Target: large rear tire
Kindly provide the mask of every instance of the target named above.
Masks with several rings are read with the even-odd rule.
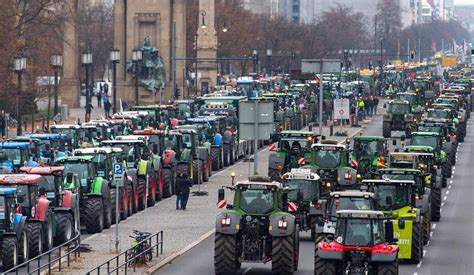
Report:
[[[314,255],[314,274],[317,275],[336,275],[337,268],[336,267],[336,263],[337,262],[333,261],[324,260],[319,257],[317,249],[316,248]]]
[[[215,236],[214,261],[215,274],[235,274],[240,268],[240,264],[237,253],[237,242],[236,235],[230,235],[218,233],[216,231]]]
[[[144,178],[140,177],[138,180],[138,210],[141,211],[145,209],[146,207],[146,181]]]
[[[120,209],[117,209],[116,206],[116,189],[114,186],[110,191],[110,210],[111,224],[116,224],[116,217],[117,213],[120,213]],[[119,208],[120,206],[120,202],[119,202]],[[120,197],[119,199],[119,200],[120,201]],[[120,194],[118,195],[120,196]]]
[[[26,230],[24,230],[21,232],[21,236],[19,240],[19,251],[18,260],[20,264],[29,260],[29,248],[28,235]]]
[[[75,232],[74,231],[74,223],[72,215],[69,213],[63,212],[65,213],[57,213],[56,241],[56,245],[59,245],[64,243],[67,242],[73,238]]]
[[[383,126],[383,137],[386,138],[390,138],[391,136],[391,127],[390,123],[385,123],[384,121]]]
[[[229,155],[229,144],[224,144],[223,147],[223,163],[224,167],[225,167],[229,166],[230,162]]]
[[[284,237],[273,237],[272,244],[272,272],[276,274],[292,274],[295,270],[295,249],[297,248],[295,235],[292,235]]]
[[[415,222],[413,225],[411,253],[411,259],[409,259],[409,262],[414,264],[418,264],[421,260],[423,256],[423,242],[422,244],[423,239],[423,235],[422,224],[419,222]]]
[[[441,202],[442,204],[441,198],[441,194],[442,192],[440,188],[432,188],[431,191],[432,198],[431,203],[431,220],[434,221],[440,221],[441,215]]]
[[[96,233],[102,232],[104,224],[104,218],[103,211],[104,213],[103,207],[104,207],[102,198],[98,197],[87,198],[84,204],[84,209],[83,211],[84,215],[84,219],[86,227],[87,233],[91,234]]]
[[[220,166],[219,163],[220,148],[211,148],[211,156],[212,170],[214,171],[218,171]]]
[[[235,157],[234,147],[234,143],[232,140],[231,143],[229,145],[229,153],[230,165],[236,164],[235,163],[235,159],[236,155]]]
[[[398,275],[399,273],[399,267],[398,260],[395,260],[395,261],[387,263],[382,263],[378,264],[377,269],[377,275]]]
[[[172,195],[172,190],[173,180],[172,173],[171,169],[170,169],[167,168],[162,170],[163,188],[163,197],[166,198],[171,197]]]
[[[110,228],[112,223],[112,212],[115,208],[115,192],[113,198],[111,198],[111,196],[112,192],[110,190],[108,185],[104,185],[103,188],[102,194],[103,198],[103,206],[104,213],[103,211],[104,219],[104,224],[103,228],[106,229]],[[113,220],[115,221],[115,217]]]
[[[18,253],[19,249],[18,241],[17,241],[16,237],[4,237],[2,241],[2,266],[4,271],[5,271],[12,268],[17,265],[18,265],[19,261]]]
[[[427,245],[430,240],[431,226],[431,207],[429,204],[428,209],[424,214],[423,217],[423,245]]]
[[[442,167],[442,175],[446,178],[450,178],[452,175],[452,167],[449,161],[447,160],[443,162]]]
[[[25,230],[27,231],[28,240],[29,244],[28,250],[29,248],[29,258],[33,258],[41,254],[43,251],[42,239],[43,233],[42,225],[39,223],[34,222],[32,223],[28,223],[27,222]]]

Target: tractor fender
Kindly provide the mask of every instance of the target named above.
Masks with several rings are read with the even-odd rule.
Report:
[[[357,170],[349,167],[346,167],[342,169],[338,169],[338,184],[342,186],[350,186],[355,184],[357,179]],[[349,177],[351,178],[346,178],[346,174],[351,176]]]
[[[428,209],[428,203],[429,205],[428,197],[430,197],[426,194],[422,196],[422,198],[417,200],[416,203],[416,207],[420,209],[420,212],[422,216]]]
[[[377,251],[372,250],[371,257],[371,262],[392,262],[396,261],[397,254],[398,250],[396,250],[392,253],[386,253],[386,251],[383,251],[383,246],[380,250],[380,253],[377,253]]]
[[[272,169],[278,169],[278,166],[284,167],[285,165],[285,158],[276,153],[271,153],[269,156],[269,162],[268,167]]]
[[[191,156],[191,150],[187,149],[184,149],[181,154],[180,160],[178,162],[184,161],[187,162],[190,160]]]
[[[163,162],[163,166],[172,166],[175,161],[176,156],[176,152],[172,150],[165,150],[165,151],[163,155],[162,162]]]
[[[213,141],[213,147],[219,147],[221,146],[223,142],[223,138],[221,134],[217,133],[218,134],[215,134]]]
[[[162,162],[162,158],[159,156],[155,156],[155,160],[154,162],[150,161],[148,161],[148,164],[150,169],[146,169],[149,171],[158,172],[161,170]],[[150,168],[154,167],[153,168],[153,169]]]
[[[14,231],[17,237],[20,238],[25,226],[27,217],[17,213],[15,214],[14,223]],[[4,232],[3,234],[5,234]]]
[[[228,234],[231,235],[236,234],[239,232],[241,221],[242,216],[240,214],[231,212],[223,212],[225,213],[221,213],[217,214],[216,219],[216,232],[224,234]],[[222,223],[222,219],[228,217],[226,218],[230,218],[230,225],[228,226],[223,226]]]
[[[201,160],[206,161],[208,157],[209,154],[208,153],[207,148],[203,147],[198,147],[198,158]]]
[[[39,221],[43,222],[46,220],[48,213],[48,209],[50,202],[49,200],[44,197],[40,197],[36,203],[36,210],[34,219]]]
[[[97,194],[101,195],[102,193],[102,185],[105,184],[106,180],[105,180],[101,177],[95,177],[95,178],[92,184],[91,189],[91,193],[93,194]]]
[[[226,131],[223,136],[223,140],[224,144],[227,144],[231,143],[233,135],[232,137],[232,134],[229,132],[231,131]]]
[[[73,193],[69,190],[65,190],[63,196],[62,195],[61,207],[64,208],[72,208],[74,204],[73,201]]]
[[[295,223],[295,216],[292,215],[288,213],[282,212],[278,212],[270,216],[269,227],[269,234],[274,237],[282,237],[291,235],[294,233],[296,224]],[[279,228],[278,224],[283,218],[287,223],[287,227],[285,228]]]
[[[74,212],[71,208],[57,207],[52,211],[56,214],[59,213],[70,213],[74,218]]]
[[[130,182],[134,183],[138,182],[137,175],[137,170],[135,169],[128,169],[125,176],[127,177]]]
[[[105,186],[109,186],[109,182],[108,180],[104,180],[102,186],[101,190],[100,194],[101,193],[103,197],[106,197],[110,195],[111,194],[106,194],[105,189],[104,191],[105,187]],[[111,188],[111,186],[109,189],[109,193]]]

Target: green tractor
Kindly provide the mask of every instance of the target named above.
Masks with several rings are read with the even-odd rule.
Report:
[[[224,189],[219,190],[217,207],[223,208],[227,205],[227,209],[217,215],[216,220],[216,226],[214,256],[214,265],[216,274],[236,274],[241,267],[241,262],[263,263],[272,262],[272,272],[279,274],[292,274],[298,269],[299,247],[299,231],[295,216],[288,212],[288,196],[279,182],[272,182],[267,178],[262,177],[239,182],[229,188],[233,193],[233,205],[227,204],[225,198]]]
[[[280,135],[280,139],[277,146],[272,144],[269,148],[271,152],[269,159],[268,176],[274,181],[281,181],[281,175],[292,170],[290,169],[301,167],[310,161],[311,157],[311,147],[315,138],[313,133],[310,131],[282,131]]]
[[[456,128],[452,126],[452,123],[449,123],[449,120],[443,119],[426,119],[419,125],[418,132],[433,132],[437,133],[444,138],[443,145],[443,150],[447,155],[452,164],[455,165],[456,163],[456,154],[459,143],[458,137],[456,134]]]
[[[378,169],[385,166],[385,159],[387,144],[386,139],[382,137],[378,136],[354,136],[353,141],[351,159],[351,166],[356,167],[357,169],[357,173],[361,175],[363,179],[364,178],[368,178],[371,173],[375,173]]]
[[[330,191],[338,191],[357,188],[357,184],[362,180],[362,176],[356,172],[358,171],[349,165],[349,157],[350,151],[346,145],[338,144],[337,141],[331,140],[323,140],[319,143],[313,144],[310,162],[301,168],[310,168],[320,176],[323,186],[323,196],[328,196]]]
[[[398,259],[403,260],[407,260],[408,262],[418,264],[423,257],[423,241],[424,237],[423,226],[423,217],[420,212],[420,209],[416,207],[416,201],[417,187],[414,181],[410,180],[392,180],[387,178],[385,179],[379,179],[363,180],[363,184],[368,187],[368,191],[373,193],[376,201],[376,206],[377,210],[381,211],[392,220],[394,234],[394,238],[398,240],[399,251],[398,255]]]
[[[414,114],[411,113],[411,107],[409,101],[396,99],[389,101],[387,113],[383,115],[383,137],[387,138],[391,138],[391,131],[404,131],[407,136],[410,136],[411,132],[416,131],[416,120]],[[384,108],[387,108],[386,104],[384,104]]]
[[[50,131],[51,133],[60,134],[66,134],[67,136],[67,148],[70,152],[79,147],[82,142],[82,138],[83,134],[80,126],[76,124],[60,124],[58,125],[54,125],[50,126]]]
[[[334,240],[320,242],[315,244],[314,258],[314,275],[365,274],[381,275],[398,274],[399,268],[397,257],[399,253],[399,246],[393,236],[394,233],[392,224],[382,212],[370,210],[340,210],[336,212],[335,217],[337,221],[336,225],[335,236]]]
[[[321,200],[320,193],[321,184],[318,175],[309,169],[294,168],[289,172],[285,173],[282,177],[283,181],[283,187],[287,187],[289,191],[288,196],[289,203],[292,203],[290,211],[295,215],[298,226],[301,231],[306,231],[310,230],[311,234],[311,238],[313,241],[322,236],[323,209],[324,204]]]

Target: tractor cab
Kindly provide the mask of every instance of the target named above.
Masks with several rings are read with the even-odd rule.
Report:
[[[28,137],[32,139],[37,139],[41,141],[42,145],[39,149],[39,153],[43,158],[44,154],[45,147],[49,147],[52,150],[56,151],[58,157],[65,155],[65,153],[68,149],[69,145],[68,143],[68,139],[66,134],[26,134],[26,137]]]
[[[19,211],[30,219],[35,219],[39,214],[36,208],[37,207],[37,203],[41,196],[46,194],[42,189],[40,193],[40,184],[43,178],[39,175],[15,174],[8,174],[6,175],[0,175],[0,187],[5,188],[13,188],[17,189],[17,201],[19,204]]]
[[[67,173],[72,173],[77,179],[80,185],[80,191],[85,194],[90,192],[90,187],[93,183],[97,174],[97,168],[93,161],[94,156],[69,156],[58,159],[57,163],[64,167],[64,171],[67,171]],[[70,190],[74,192],[76,186],[66,184],[62,187],[66,190]]]
[[[82,130],[84,134],[82,142],[90,145],[95,146],[95,144],[97,144],[102,140],[108,139],[112,137],[112,129],[107,122],[97,122],[89,121],[91,122],[86,122],[81,124],[81,130]]]
[[[80,126],[76,124],[57,124],[59,125],[54,125],[50,126],[50,132],[54,134],[65,134],[67,142],[67,147],[66,145],[68,151],[71,151],[76,148],[80,145],[83,134]]]
[[[177,100],[176,99],[175,104],[177,104],[177,118],[179,122],[179,124],[183,124],[187,120],[186,119],[194,117],[197,111],[197,105],[195,100],[189,100],[183,99],[181,100]]]
[[[30,160],[30,142],[12,142],[6,141],[8,142],[0,142],[0,162],[2,166],[12,171],[18,171],[20,167],[25,166]],[[27,166],[32,166],[31,164]]]
[[[109,147],[113,148],[114,153],[117,157],[118,162],[120,160],[127,162],[126,163],[127,168],[135,168],[143,154],[148,154],[148,150],[147,137],[145,136],[132,135],[130,136],[118,136],[111,140],[102,141],[101,144],[102,146]],[[117,151],[116,149],[122,149]]]
[[[21,167],[20,172],[27,174],[37,175],[41,175],[43,180],[39,183],[39,187],[42,193],[46,194],[46,198],[51,201],[53,206],[57,207],[61,207],[61,201],[62,193],[64,189],[64,166],[53,166],[49,167]]]
[[[120,148],[102,147],[94,147],[92,148],[78,149],[74,150],[73,155],[76,156],[93,156],[92,161],[97,169],[97,176],[108,180],[112,182],[112,165],[114,161],[113,155],[122,150]]]
[[[364,177],[371,172],[375,172],[379,168],[385,166],[385,157],[386,153],[387,143],[386,139],[380,136],[354,136],[353,141],[351,159],[351,166],[357,168],[358,172]]]

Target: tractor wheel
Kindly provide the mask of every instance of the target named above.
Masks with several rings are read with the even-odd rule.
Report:
[[[21,236],[19,240],[19,251],[18,260],[20,264],[29,260],[29,244],[28,235],[26,230],[24,230],[21,232]]]
[[[223,165],[226,167],[230,165],[229,152],[229,144],[224,144],[223,147]]]
[[[120,220],[126,220],[128,216],[129,208],[129,190],[127,186],[128,185],[125,185],[122,190],[122,194],[121,195],[122,197],[120,205],[121,210],[120,211]]]
[[[280,173],[279,171],[275,169],[269,168],[268,171],[268,175],[272,181],[279,181],[280,183],[281,179]]]
[[[211,152],[212,170],[214,171],[218,171],[219,169],[219,161],[220,149],[218,148],[211,148]]]
[[[164,194],[165,190],[163,180],[163,169],[160,169],[158,173],[154,173],[152,177],[149,177],[147,197],[147,207],[151,207],[155,205],[156,201],[157,193],[161,193],[156,191],[159,190],[159,186],[162,186],[162,190],[161,194]],[[168,186],[169,190],[166,190],[166,192],[169,192],[170,197],[171,195],[171,185]]]
[[[128,210],[127,214],[128,216],[132,216],[133,214],[133,210],[135,201],[134,200],[133,185],[129,185],[131,186],[128,189]]]
[[[59,245],[64,243],[67,242],[73,238],[74,234],[74,224],[72,215],[69,213],[63,212],[65,213],[57,213],[56,240],[56,245]]]
[[[235,159],[234,144],[232,140],[231,143],[229,145],[229,153],[230,165],[236,164],[235,163]]]
[[[383,123],[383,137],[386,138],[390,138],[391,136],[391,127],[390,123]]]
[[[203,160],[205,161],[202,161],[203,169],[201,170],[205,170],[203,172],[203,182],[208,182],[209,180],[211,175],[210,174],[211,169],[210,169],[209,165],[210,165],[207,160]]]
[[[145,199],[146,193],[146,180],[141,177],[138,180],[138,210],[140,211],[145,209],[146,207],[145,203],[146,201],[146,197]]]
[[[16,237],[4,237],[2,241],[2,266],[4,271],[12,268],[18,265],[19,261],[18,250],[19,252],[19,246]]]
[[[197,184],[202,184],[204,176],[203,166],[201,162],[201,160],[194,160],[193,163],[193,184],[199,185]]]
[[[43,224],[43,232],[45,232],[45,234],[43,236],[43,246],[45,251],[51,250],[54,246],[53,226],[51,215],[51,214],[48,213],[46,218]]]
[[[431,207],[432,206],[428,205],[428,210],[424,213],[423,218],[423,245],[427,245],[430,240],[431,226]]]
[[[84,209],[83,211],[84,215],[84,219],[86,227],[87,233],[91,234],[96,233],[102,232],[104,224],[104,206],[102,198],[98,197],[87,198],[84,204]]]
[[[111,195],[112,193],[108,185],[104,185],[102,195],[103,193],[103,199],[104,203],[103,204],[104,208],[103,206],[104,213],[103,211],[104,219],[104,229],[107,229],[111,227],[112,221],[112,212],[114,208],[115,210],[115,192],[112,200]],[[113,207],[112,205],[113,202]]]
[[[387,263],[381,263],[377,265],[377,275],[398,275],[399,273],[399,266],[397,258],[395,261]]]
[[[139,204],[139,184],[138,182],[134,184],[133,183],[132,192],[132,199],[133,203],[132,208],[132,212],[133,214],[138,212]]]
[[[295,235],[292,235],[284,237],[274,237],[272,241],[272,272],[276,274],[292,274],[295,270],[295,251],[297,247]]]
[[[444,189],[447,185],[447,178],[443,176],[441,176],[441,185]]]
[[[39,255],[43,252],[43,245],[42,241],[43,231],[41,224],[33,222],[34,223],[27,223],[25,229],[27,232],[28,241],[29,245],[28,247],[29,251],[29,258],[33,258]]]
[[[116,205],[116,189],[114,186],[110,191],[110,210],[111,224],[116,224],[116,216],[118,212],[119,218],[120,216],[120,197],[119,199],[119,207],[117,210]],[[120,194],[118,195],[120,196]]]
[[[294,271],[297,271],[299,266],[299,252],[300,236],[299,234],[300,230],[299,226],[297,226],[294,233],[295,235],[295,242],[294,244],[295,246],[293,250],[294,267]]]
[[[441,192],[442,192],[440,188],[432,188],[431,191],[432,196],[431,205],[431,220],[434,221],[439,221],[441,217],[441,210],[440,212],[441,206]]]
[[[172,173],[171,169],[164,169],[162,170],[163,188],[163,198],[167,198],[172,196],[172,190],[173,180]]]
[[[417,222],[413,223],[412,239],[411,252],[411,258],[409,261],[410,263],[417,264],[420,262],[423,257],[423,237],[422,222]]]
[[[442,175],[446,178],[450,178],[452,175],[452,167],[448,160],[447,160],[443,162],[442,167]]]
[[[314,241],[316,240],[316,234],[317,236],[316,229],[316,218],[311,218],[310,221],[310,228],[311,232],[310,237],[311,235],[311,240]]]
[[[337,273],[337,266],[335,261],[330,261],[321,259],[319,256],[316,248],[314,255],[314,274],[317,275],[336,275]]]
[[[237,253],[237,240],[236,235],[230,235],[218,233],[216,231],[215,235],[214,262],[215,274],[236,274],[240,268],[240,264],[239,259]]]

